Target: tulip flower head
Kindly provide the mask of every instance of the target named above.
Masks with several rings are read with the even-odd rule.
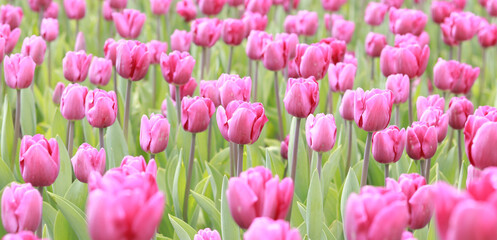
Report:
[[[319,102],[319,88],[317,83],[314,77],[307,78],[290,78],[288,81],[285,96],[283,100],[286,109],[289,114],[295,117],[302,118],[306,118],[309,114],[313,113]]]
[[[59,173],[60,164],[59,157],[59,147],[57,142],[54,138],[47,140],[41,133],[33,136],[26,135],[22,138],[19,156],[20,171],[23,178],[26,183],[31,183],[34,187],[48,186],[52,185],[55,181]]]
[[[358,88],[355,92],[354,105],[354,119],[358,127],[368,132],[374,132],[379,131],[385,129],[388,125],[390,121],[391,113],[393,102],[393,95],[391,91],[387,90],[383,90],[375,89],[364,92],[362,88]]]
[[[104,147],[98,150],[87,143],[83,143],[78,149],[76,153],[72,158],[71,161],[74,171],[76,178],[83,183],[87,183],[91,172],[95,171],[101,174],[105,173],[106,159],[106,155]]]
[[[289,223],[282,220],[274,220],[270,218],[266,217],[260,217],[255,219],[250,227],[244,234],[244,240],[256,240],[260,239],[275,240],[300,240],[302,239],[298,230],[291,228]]]
[[[35,231],[41,222],[42,210],[42,205],[43,201],[41,196],[37,189],[33,188],[30,183],[20,184],[14,182],[9,186],[4,188],[1,200],[1,213],[3,226],[8,233],[16,233],[24,231]]]
[[[151,114],[150,119],[145,115],[142,116],[140,130],[140,146],[145,152],[149,152],[153,154],[159,153],[165,150],[168,144],[170,129],[170,125],[167,119],[161,115],[155,114]]]
[[[380,163],[386,164],[393,163],[399,161],[404,151],[406,140],[406,135],[404,129],[400,129],[396,126],[391,126],[385,129],[374,133],[372,140],[372,150],[373,156],[376,161]]]

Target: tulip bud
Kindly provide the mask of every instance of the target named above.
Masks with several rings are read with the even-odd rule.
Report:
[[[114,40],[115,39],[110,38],[106,40],[104,46],[104,50],[105,58],[110,60],[112,61],[112,65],[115,66],[116,64],[116,50],[119,43]]]
[[[393,163],[399,161],[404,151],[406,139],[405,129],[400,129],[396,126],[391,126],[381,131],[375,132],[372,139],[372,150],[373,156],[376,161],[380,163],[386,164]]]
[[[245,0],[245,11],[252,12],[260,13],[262,15],[267,15],[272,5],[272,0]]]
[[[102,58],[100,58],[96,57],[98,58],[94,58],[90,66],[89,71],[89,79],[92,84],[99,86],[105,86],[109,83],[112,73],[112,61],[108,59]]]
[[[213,16],[219,14],[222,10],[226,2],[226,0],[198,0],[198,4],[200,9],[202,13],[209,16]]]
[[[142,116],[140,131],[140,145],[143,151],[148,152],[155,154],[159,153],[165,150],[167,146],[169,138],[170,129],[170,125],[168,120],[161,115],[155,114],[151,114],[150,119],[145,115]]]
[[[87,87],[76,84],[69,84],[64,90],[62,94],[61,99],[60,110],[63,117],[68,120],[82,120],[85,116],[85,100],[88,93]]]
[[[100,151],[93,147],[87,143],[83,143],[78,149],[76,153],[72,158],[71,161],[74,171],[76,178],[80,181],[84,183],[88,183],[88,178],[91,172],[95,171],[101,174],[105,173],[106,160],[106,156],[105,149],[101,147]]]
[[[486,48],[494,46],[497,44],[497,26],[493,24],[485,24],[478,32],[478,41],[483,48]]]
[[[320,80],[325,76],[329,66],[332,52],[330,46],[322,43],[314,44],[309,46],[304,44],[299,44],[297,49],[297,56],[295,59],[295,64],[299,67],[298,72],[300,77],[307,78],[313,76],[315,79]]]
[[[497,166],[497,158],[495,154],[495,148],[492,144],[493,135],[497,129],[497,110],[492,107],[484,106],[478,108],[475,112],[475,114],[469,116],[464,128],[464,139],[467,155],[469,160],[472,165],[482,170],[488,167]]]
[[[220,92],[217,86],[217,80],[211,81],[207,81],[203,80],[201,81],[200,82],[200,96],[204,98],[209,98],[214,104],[216,108],[221,104]]]
[[[183,18],[185,22],[188,22],[195,19],[197,15],[197,12],[195,3],[191,0],[181,0],[177,2],[176,7],[176,12]]]
[[[192,77],[186,84],[179,86],[180,98],[181,99],[182,99],[187,96],[193,96],[194,93],[197,86],[197,82],[196,82],[195,78]],[[170,95],[173,102],[174,104],[176,100],[176,88],[171,84],[169,84],[170,94]]]
[[[4,67],[4,75],[6,84],[11,88],[16,89],[28,88],[33,81],[36,64],[35,63],[30,56],[23,56],[20,54],[16,54],[9,56],[5,56],[4,63],[3,61]]]
[[[38,66],[42,64],[43,62],[46,49],[46,44],[42,37],[33,35],[34,36],[24,38],[22,49],[21,52],[24,56],[30,56],[33,60]]]
[[[317,152],[327,152],[331,150],[335,144],[337,130],[334,117],[330,114],[325,115],[321,113],[316,115],[316,117],[312,114],[309,115],[306,121],[305,130],[306,128],[306,139],[308,144],[311,149]]]
[[[441,26],[442,33],[451,39],[455,43],[453,44],[458,44],[458,42],[465,41],[471,39],[477,32],[479,28],[478,27],[480,23],[480,18],[469,12],[459,12],[455,11],[451,13],[449,17],[445,18],[444,22]]]
[[[57,37],[59,33],[59,26],[58,21],[57,19],[49,18],[45,18],[42,20],[41,27],[41,35],[45,41],[49,42],[54,41]]]
[[[289,223],[283,220],[274,220],[270,218],[266,217],[260,217],[255,219],[250,227],[244,234],[244,240],[256,240],[260,239],[275,240],[300,240],[302,239],[298,230],[299,229],[292,229]]]
[[[321,0],[321,3],[324,9],[331,12],[335,12],[340,10],[341,6],[347,2],[346,0]]]
[[[126,9],[121,12],[116,12],[112,14],[113,20],[115,24],[116,30],[122,38],[135,39],[140,35],[144,24],[146,20],[146,15],[134,9]]]
[[[30,183],[20,184],[14,182],[9,186],[4,188],[1,200],[1,214],[3,226],[8,233],[17,233],[26,230],[34,232],[41,223],[42,207],[43,200],[40,194]]]
[[[473,114],[474,110],[474,107],[471,101],[469,101],[466,97],[462,96],[463,97],[453,97],[450,102],[449,105],[448,114],[449,122],[448,122],[450,126],[454,129],[463,129],[467,120],[469,116]]]
[[[8,4],[6,5],[2,5],[0,8],[0,23],[3,24],[7,24],[10,26],[11,30],[19,27],[23,17],[23,12],[21,7],[18,7]]]
[[[227,44],[231,46],[235,46],[240,45],[244,38],[245,33],[244,30],[245,25],[243,21],[238,19],[225,19],[224,21],[223,19],[222,30],[222,35],[223,41]]]
[[[79,32],[77,35],[74,49],[75,49],[76,52],[81,51],[85,51],[86,53],[86,42],[85,37],[83,32]]]
[[[144,78],[149,68],[150,62],[150,54],[145,44],[141,43],[137,41],[126,41],[124,40],[119,42],[116,51],[116,70],[119,75],[124,78],[133,81],[138,81]]]
[[[464,63],[460,63],[454,60],[448,61],[439,58],[434,68],[434,77],[433,77],[435,86],[442,90],[449,90],[455,94],[467,94],[471,89],[471,88],[478,77],[480,70],[478,67],[473,68],[469,65]]]
[[[298,16],[294,15],[287,15],[284,21],[284,29],[285,33],[287,33],[292,34],[290,33],[296,34],[298,35],[299,33],[297,29],[297,22],[299,21]]]
[[[173,84],[179,86],[186,84],[190,80],[193,70],[195,63],[195,59],[186,52],[182,52],[174,51],[168,55],[164,53],[161,55],[160,64],[163,76],[167,83]]]
[[[156,15],[164,15],[168,14],[170,5],[171,4],[171,0],[150,0],[150,4],[152,13]]]
[[[395,104],[399,104],[404,103],[407,101],[409,94],[410,80],[408,76],[406,75],[398,74],[394,74],[396,75],[392,75],[388,76],[386,84],[386,88],[389,90],[393,93],[393,103]]]
[[[242,19],[244,23],[245,27],[244,28],[244,36],[245,38],[249,36],[249,34],[253,31],[263,31],[266,29],[267,23],[267,16],[265,15],[261,15],[260,13],[246,12],[245,12]]]
[[[283,69],[287,65],[288,61],[293,59],[292,54],[294,58],[296,53],[296,48],[292,49],[293,43],[295,43],[295,48],[298,41],[297,36],[293,34],[289,35],[278,37],[278,35],[274,41],[268,43],[264,49],[263,58],[263,63],[265,67],[269,70],[274,71],[278,71]]]
[[[286,109],[289,114],[295,117],[300,118],[306,118],[309,114],[313,113],[319,102],[319,88],[317,83],[314,77],[308,78],[297,78],[299,79],[290,78],[288,81],[285,96],[283,100]]]
[[[288,159],[288,152],[289,140],[289,136],[291,135],[287,135],[285,139],[281,142],[280,149],[280,153],[283,159]]]
[[[60,103],[62,94],[65,88],[65,87],[64,83],[60,82],[59,81],[56,85],[56,87],[54,89],[52,99],[54,103],[54,104],[59,105]]]
[[[109,2],[110,7],[116,10],[120,10],[126,8],[128,0],[108,0]]]
[[[50,4],[53,1],[51,0],[28,0],[29,7],[30,7],[32,11],[37,12],[41,11],[39,10],[42,9],[47,9],[47,8]]]
[[[53,139],[46,140],[44,136],[40,134],[32,136],[26,135],[22,138],[19,156],[20,171],[24,181],[31,184],[36,187],[53,185],[58,175],[60,166],[58,144],[56,140],[52,138]]]
[[[146,44],[148,51],[149,51],[151,60],[150,59],[150,64],[159,64],[162,53],[167,53],[168,46],[166,42],[161,42],[156,40],[152,40]]]
[[[105,128],[110,126],[114,123],[117,116],[117,100],[116,95],[114,91],[107,92],[99,89],[94,89],[96,90],[89,91],[86,97],[85,102],[85,109],[86,117],[91,126],[98,128]]]
[[[339,19],[333,23],[332,32],[332,37],[336,38],[336,39],[344,41],[344,42],[349,43],[351,40],[355,29],[355,25],[353,21],[349,21],[341,19]]]
[[[382,51],[385,46],[387,46],[387,41],[385,36],[381,34],[377,33],[369,32],[366,38],[365,46],[365,50],[368,55],[372,57],[380,57]]]
[[[16,45],[18,41],[21,31],[19,28],[17,28],[11,31],[9,25],[5,24],[1,25],[0,26],[0,37],[1,37],[5,39],[5,54],[9,54],[12,52]],[[41,48],[40,51],[42,50]]]
[[[181,119],[182,125],[184,130],[192,133],[196,133],[201,132],[207,130],[211,118],[215,111],[215,107],[211,100],[206,98],[197,97],[192,98],[188,97],[183,98],[181,104]]]
[[[409,157],[415,160],[426,159],[430,159],[435,155],[438,143],[437,131],[434,126],[430,126],[424,122],[414,122],[411,126],[407,128],[407,138],[406,151]]]
[[[426,69],[430,52],[430,50],[428,46],[421,47],[419,44],[413,44],[396,47],[386,46],[382,51],[380,57],[380,68],[384,76],[388,77],[390,75],[399,73],[407,75],[411,78],[422,75]]]
[[[193,21],[191,28],[193,42],[198,46],[210,48],[217,42],[220,37],[222,28],[222,21],[216,18],[211,19],[207,18],[200,18]]]
[[[219,234],[216,230],[212,230],[209,228],[204,228],[206,229],[202,229],[197,232],[194,237],[194,240],[221,240],[221,238]]]
[[[320,43],[324,43],[330,46],[331,50],[331,57],[332,55],[331,63],[336,64],[339,62],[344,61],[344,58],[346,54],[346,45],[344,41],[333,39],[335,38],[325,38],[320,41]]]
[[[148,164],[148,166],[143,156],[134,157],[132,156],[125,156],[122,161],[120,167],[120,171],[123,173],[128,176],[133,175],[144,173],[148,174],[154,178],[155,180],[157,172],[157,167],[156,163],[154,159],[151,159]]]
[[[68,19],[80,20],[84,18],[86,13],[86,1],[84,0],[64,0],[63,2],[65,11]]]
[[[399,8],[401,7],[404,1],[405,0],[383,0],[380,2],[390,7]]]
[[[443,1],[433,1],[431,5],[431,12],[432,18],[435,23],[440,24],[444,22],[445,18],[449,17],[452,12],[456,10],[455,6],[454,6],[453,2]]]
[[[388,90],[384,90],[374,89],[364,92],[362,88],[358,88],[355,92],[354,103],[354,119],[358,127],[368,132],[374,132],[379,131],[385,129],[388,125],[390,121],[391,113],[393,102],[393,96],[392,92]]]
[[[219,90],[221,104],[222,104],[225,109],[231,101],[238,100],[249,102],[250,101],[251,93],[252,82],[250,77],[241,78],[237,75],[233,74],[232,75],[228,74],[222,74],[217,81],[216,85]]]
[[[69,81],[75,83],[79,82],[83,82],[87,77],[92,58],[92,55],[90,54],[87,55],[84,51],[74,52],[70,51],[66,53],[66,54],[63,60],[63,69],[64,77]]]
[[[354,107],[355,91],[353,90],[346,90],[342,99],[341,104],[339,108],[339,112],[341,116],[344,120],[350,121],[354,121]]]
[[[252,60],[261,60],[263,57],[265,47],[273,40],[273,36],[263,31],[255,31],[255,30],[250,32],[250,34],[247,39],[246,51],[245,51],[248,57]]]
[[[102,9],[102,14],[105,20],[108,21],[113,21],[112,15],[114,12],[110,5],[109,1],[105,1],[101,4],[103,4]]]
[[[297,30],[298,35],[309,36],[313,36],[316,34],[319,22],[317,12],[308,11],[306,10],[300,10],[297,15],[297,19],[299,24],[296,26]]]
[[[371,1],[367,5],[364,17],[364,21],[368,24],[372,26],[379,26],[383,22],[384,18],[385,15],[388,10],[388,6],[382,3],[375,2]]]
[[[357,67],[352,64],[339,63],[335,65],[331,64],[328,69],[328,73],[329,83],[331,91],[338,92],[344,92],[353,88]]]
[[[389,13],[389,23],[390,31],[395,34],[404,34],[411,33],[415,35],[420,35],[423,31],[427,22],[427,16],[423,12],[419,10],[409,9],[400,9],[392,8]]]
[[[420,119],[423,114],[428,108],[433,107],[442,111],[443,112],[445,108],[445,99],[441,97],[438,95],[431,95],[427,97],[421,96],[419,96],[416,103],[417,114],[417,118]]]
[[[191,34],[189,32],[185,31],[178,30],[176,29],[170,37],[171,38],[170,42],[172,51],[187,52],[189,52],[192,38]]]
[[[244,0],[227,0],[227,4],[230,6],[235,7],[237,7],[244,4]]]
[[[48,7],[48,8],[45,9],[43,17],[46,18],[53,18],[57,19],[58,18],[59,10],[59,6],[56,1],[52,1]]]

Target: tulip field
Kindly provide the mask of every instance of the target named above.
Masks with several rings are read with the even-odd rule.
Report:
[[[1,212],[0,236],[4,240],[69,239],[90,240],[307,240],[491,240],[497,238],[497,95],[495,61],[497,36],[497,0],[197,0],[5,0],[0,2],[0,177]]]

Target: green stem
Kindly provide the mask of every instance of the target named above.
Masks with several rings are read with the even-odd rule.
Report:
[[[176,91],[175,95],[176,99],[176,106],[178,122],[178,125],[181,125],[181,101],[180,90],[180,86],[176,86]]]
[[[348,172],[351,165],[351,157],[352,143],[353,125],[353,121],[348,121],[349,123],[349,128],[348,145],[347,158],[346,167],[345,171]]]
[[[99,136],[100,144],[100,148],[104,148],[104,130],[106,129],[102,128],[99,128]]]
[[[208,131],[207,148],[207,161],[210,161],[211,152],[212,142],[211,140],[212,136],[212,120],[213,122],[212,117],[209,121]]]
[[[70,126],[69,133],[68,146],[67,146],[69,157],[71,158],[73,154],[74,137],[75,129],[75,122],[71,120],[69,122]]]
[[[229,57],[227,71],[228,75],[229,74],[231,73],[232,61],[233,56],[234,48],[233,46],[230,46]]]
[[[125,106],[123,129],[124,133],[125,140],[127,143],[128,139],[128,129],[130,110],[131,91],[132,84],[132,80],[128,80],[126,93]]]
[[[318,156],[317,169],[319,176],[321,176],[322,160],[322,153],[320,152],[318,152]]]
[[[362,172],[361,181],[361,187],[367,185],[367,179],[369,163],[370,153],[371,145],[372,141],[372,137],[373,133],[372,132],[368,132],[366,143],[366,146],[364,152],[364,159]]]
[[[17,150],[18,140],[20,137],[20,123],[21,103],[21,89],[16,89],[17,98],[16,99],[16,110],[15,114],[14,133],[13,146],[14,148],[12,153],[11,154],[11,169],[12,173],[14,171],[15,161],[17,154]]]
[[[279,84],[278,73],[276,70],[274,73],[274,84],[275,92],[277,107],[278,116],[279,132],[279,140],[283,140],[284,139],[283,135],[284,133],[283,127],[283,123],[281,107],[279,89]]]
[[[38,238],[42,238],[43,232],[43,219],[41,219],[40,224],[38,226],[36,231],[36,235]],[[43,192],[44,188],[45,187],[42,186],[38,187],[38,190],[43,200]]]
[[[185,188],[184,200],[183,209],[183,220],[188,223],[188,201],[190,190],[190,189],[192,174],[193,165],[194,161],[195,143],[196,134],[192,133],[191,145],[190,152],[188,167],[187,174],[187,180]]]
[[[239,144],[238,147],[239,148],[238,151],[238,157],[237,176],[241,176],[240,175],[243,170],[243,158],[244,146],[243,144]]]

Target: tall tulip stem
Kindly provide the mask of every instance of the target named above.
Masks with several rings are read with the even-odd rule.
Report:
[[[429,183],[430,174],[431,166],[431,158],[430,158],[426,160],[425,163],[426,164],[425,169],[425,178],[428,185]]]
[[[206,57],[207,53],[207,49],[204,47],[202,47],[201,60],[201,69],[200,80],[204,80],[204,77],[206,65],[207,55]]]
[[[99,136],[100,144],[100,148],[104,148],[104,133],[105,129],[103,128],[99,128]]]
[[[124,133],[125,140],[127,143],[128,137],[128,129],[130,109],[130,104],[132,81],[130,80],[128,80],[126,93],[125,106],[123,129]]]
[[[458,52],[458,62],[461,62],[462,54],[462,41],[459,45]]]
[[[348,172],[351,165],[351,159],[352,141],[353,127],[353,123],[352,121],[348,121],[349,125],[349,129],[348,144],[347,159],[346,163],[346,167],[345,172]]]
[[[161,26],[160,15],[156,15],[156,39],[157,41],[161,41],[161,36],[160,32]]]
[[[373,132],[368,132],[367,138],[366,141],[366,146],[364,152],[364,159],[362,172],[361,181],[361,187],[367,185],[367,179],[369,163],[370,153],[371,146],[372,142],[372,138]]]
[[[213,122],[212,117],[209,122],[208,131],[207,148],[207,161],[210,161],[211,151],[212,144],[211,140],[212,136],[212,120]]]
[[[48,84],[49,88],[51,86],[52,70],[51,71],[52,65],[51,61],[52,59],[51,48],[51,44],[50,41],[47,45],[48,58],[47,62],[48,68]]]
[[[76,27],[75,38],[76,38],[79,32],[79,20],[76,20]]]
[[[17,98],[16,99],[16,109],[15,116],[14,131],[14,135],[13,144],[14,150],[11,154],[11,170],[13,171],[14,170],[16,155],[17,157],[17,150],[18,140],[20,137],[20,123],[21,103],[21,89],[16,89]]]
[[[38,22],[39,35],[41,35],[41,25],[44,15],[44,8],[42,7],[40,7]]]
[[[227,71],[228,75],[229,74],[231,73],[232,63],[234,48],[234,46],[230,46],[229,57]]]
[[[103,1],[99,1],[98,3],[97,1],[98,7],[98,12],[96,13],[98,17],[97,24],[97,49],[101,49],[101,41],[102,17],[103,13],[102,12],[102,7]]]
[[[187,180],[185,188],[184,200],[183,209],[183,220],[188,223],[188,199],[190,191],[191,180],[192,176],[192,172],[194,160],[195,144],[196,134],[192,132],[192,137],[191,144],[189,160],[187,174]]]
[[[279,132],[279,140],[283,140],[283,133],[284,135],[283,128],[283,124],[281,106],[280,100],[279,87],[278,73],[276,70],[274,73],[274,84],[276,97],[277,109],[278,114]]]
[[[463,159],[462,152],[462,130],[458,130],[458,163],[459,169],[458,173],[462,167],[462,157]]]
[[[177,113],[178,125],[181,125],[181,101],[180,90],[180,86],[176,86],[176,91],[175,95],[176,99],[176,107]]]
[[[255,102],[257,101],[258,85],[258,78],[259,72],[258,74],[259,65],[259,61],[255,61],[255,66],[254,81],[254,85],[252,91],[253,89],[254,95],[253,101]]]
[[[371,57],[371,67],[370,78],[373,83],[374,83],[374,79],[375,67],[375,58],[373,57]]]
[[[296,118],[296,123],[294,139],[293,144],[293,151],[291,161],[291,178],[294,185],[297,183],[295,181],[296,177],[297,161],[298,149],[299,135],[301,122],[301,118]],[[287,221],[290,221],[291,217],[292,208],[293,202],[293,195],[292,197],[292,201],[287,215],[286,218]]]
[[[420,166],[420,176],[421,174],[424,178],[426,176],[425,173],[426,175],[425,167],[426,169],[426,165],[425,160],[419,160]]]
[[[113,66],[114,87],[114,91],[118,99],[119,94],[118,93],[118,87],[117,74],[118,76],[116,69],[116,68],[117,67]],[[118,121],[121,125],[121,119],[119,111],[119,106],[118,106],[117,107],[117,115]],[[116,104],[118,105],[118,102],[120,101],[116,101]]]
[[[320,177],[321,176],[322,160],[322,155],[324,155],[320,152],[318,152],[317,166],[317,170]]]
[[[231,177],[235,176],[236,168],[235,170],[236,164],[236,162],[234,154],[235,152],[235,147],[234,143],[230,142],[229,144],[230,156],[230,175]]]
[[[452,60],[453,58],[453,46],[449,46],[449,60]]]
[[[389,176],[389,164],[384,164],[384,170],[385,182],[385,186],[386,184],[386,180]]]
[[[38,238],[42,238],[43,232],[43,220],[42,218],[38,226],[36,231],[36,235]],[[37,188],[43,200],[43,194],[44,188],[45,187],[41,186]]]
[[[408,109],[409,121],[409,125],[411,125],[413,121],[413,113],[412,100],[413,96],[412,89],[412,80],[409,80],[409,94],[408,105],[409,103]]]
[[[486,57],[486,50],[484,47],[482,50],[482,60],[481,75],[482,75],[480,78],[480,85],[479,100],[481,101],[485,87],[485,79]]]
[[[400,104],[396,104],[395,107],[395,125],[399,127],[400,127]]]
[[[243,144],[239,144],[238,147],[238,155],[237,172],[237,176],[241,176],[240,175],[243,170],[243,160],[244,146]]]
[[[152,88],[152,95],[153,100],[152,105],[155,110],[157,103],[156,105],[157,99],[157,90],[156,92],[157,84],[157,69],[158,65],[156,63],[154,66],[154,69],[152,73],[153,77]]]
[[[70,128],[68,129],[69,133],[68,144],[67,148],[69,156],[70,157],[72,157],[74,141],[75,126],[75,122],[71,120],[69,122]]]

